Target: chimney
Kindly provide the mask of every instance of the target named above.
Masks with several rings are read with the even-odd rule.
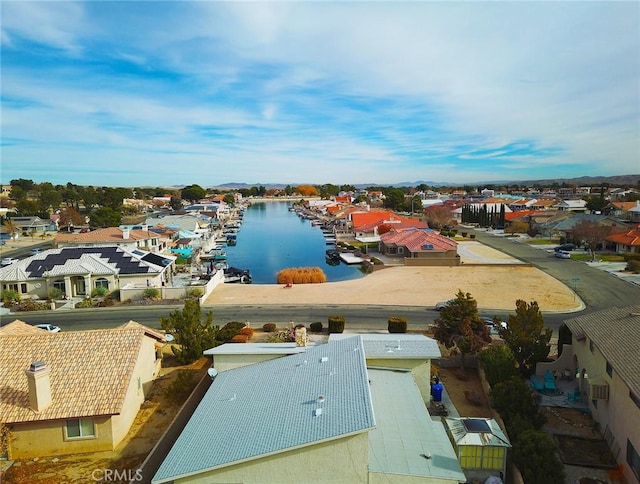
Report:
[[[42,411],[52,404],[52,400],[50,382],[50,368],[43,361],[32,362],[29,368],[25,372],[28,382],[29,402],[30,406],[34,411],[38,412]]]
[[[122,238],[126,240],[127,239],[129,239],[130,233],[129,229],[123,229],[122,234]]]

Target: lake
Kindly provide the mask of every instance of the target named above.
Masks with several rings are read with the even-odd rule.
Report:
[[[326,244],[325,239],[319,227],[313,227],[309,220],[302,219],[294,212],[289,211],[290,202],[263,202],[253,204],[245,211],[243,223],[237,234],[237,245],[226,248],[228,266],[250,270],[254,284],[276,284],[276,274],[282,269],[300,267],[320,267],[326,275],[328,282],[333,282],[358,278],[363,276],[359,265],[347,265],[343,262],[335,266],[327,265],[324,252],[334,246]]]

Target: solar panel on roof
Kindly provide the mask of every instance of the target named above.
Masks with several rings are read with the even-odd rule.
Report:
[[[469,418],[471,419],[463,419],[462,421],[464,425],[467,432],[478,432],[476,433],[485,432],[490,432],[490,428],[486,420],[482,419],[475,419]]]

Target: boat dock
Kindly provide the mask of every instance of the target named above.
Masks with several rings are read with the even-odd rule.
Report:
[[[366,260],[362,258],[357,256],[350,252],[341,252],[340,255],[340,259],[347,264],[360,264],[362,263]]]

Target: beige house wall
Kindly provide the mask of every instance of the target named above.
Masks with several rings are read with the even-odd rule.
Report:
[[[627,441],[632,444],[636,452],[640,453],[640,409],[630,397],[630,389],[613,368],[613,373],[610,377],[606,371],[606,360],[597,348],[590,350],[589,337],[577,342],[574,337],[572,344],[573,352],[576,358],[578,370],[585,369],[589,379],[593,379],[605,381],[609,384],[609,400],[597,400],[597,408],[587,393],[586,398],[594,420],[598,422],[602,433],[606,433],[607,427],[615,440],[612,450],[620,449],[616,457],[619,464],[624,464],[624,472],[627,482],[636,482],[637,478],[633,473],[626,461]],[[579,379],[583,393],[589,390],[587,382]]]
[[[410,369],[417,386],[422,396],[424,402],[428,404],[431,398],[431,360],[405,359],[383,359],[367,358],[366,363],[368,368],[378,367],[379,368],[399,368]]]
[[[10,424],[9,459],[23,459],[53,455],[59,455],[113,450],[113,440],[111,420],[109,416],[94,418],[95,437],[71,439],[66,439],[66,420],[58,420]]]
[[[285,356],[285,354],[222,354],[213,356],[213,367],[220,372],[225,371],[258,363]]]
[[[363,432],[359,434],[325,442],[281,453],[188,477],[173,480],[177,484],[187,483],[192,484],[237,483],[250,484],[279,484],[287,482],[300,484],[329,482],[349,484],[367,482],[368,478],[368,432]]]
[[[114,448],[122,441],[127,434],[158,373],[160,368],[156,357],[155,340],[149,337],[143,337],[141,346],[127,390],[120,415],[114,415],[112,419],[112,424],[113,444]]]

